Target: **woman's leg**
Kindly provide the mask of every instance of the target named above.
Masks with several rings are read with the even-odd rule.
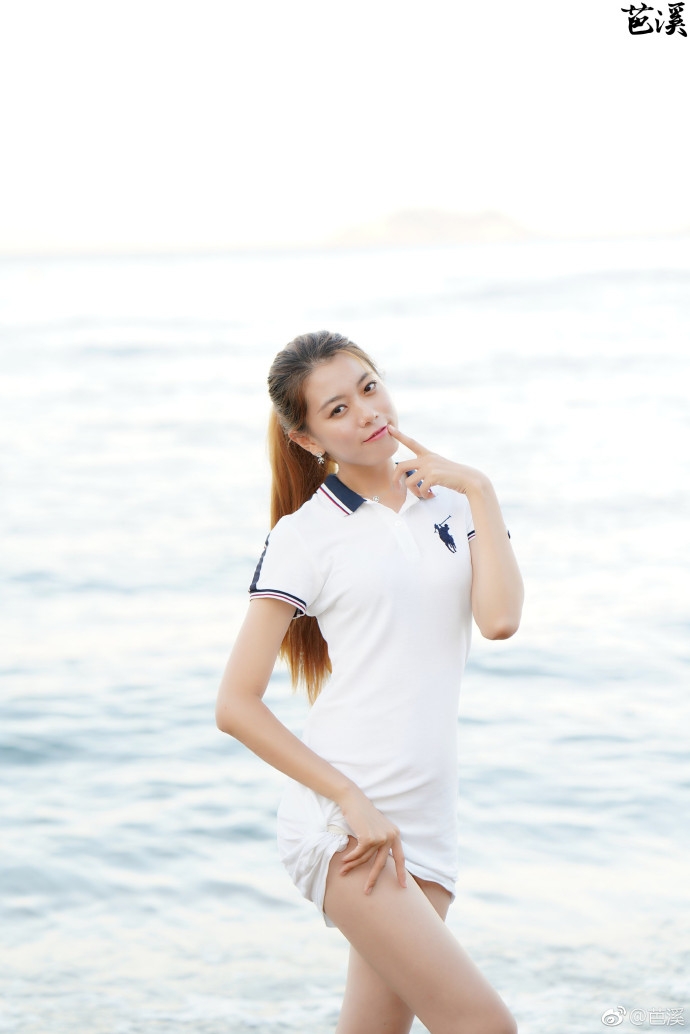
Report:
[[[355,949],[350,946],[347,982],[336,1034],[402,1034],[409,1034],[414,1018],[414,1013]]]
[[[503,1002],[453,936],[418,884],[411,878],[404,890],[398,883],[392,858],[381,874],[372,893],[364,895],[368,865],[359,866],[344,877],[340,875],[343,853],[337,853],[332,859],[326,888],[325,911],[346,937],[355,951],[352,979],[361,981],[361,996],[355,983],[351,988],[347,1014],[343,1012],[337,1034],[399,1034],[409,1029],[412,1014],[418,1016],[432,1034],[516,1034],[515,1021]],[[376,1016],[368,1020],[363,1011],[368,1003],[375,1003]],[[401,1012],[400,1001],[407,1007],[408,1013]],[[367,968],[360,967],[358,955]]]
[[[345,993],[336,1034],[401,1034],[409,1034],[415,1014],[386,983],[361,955],[351,945]],[[450,903],[451,894],[435,883],[414,878],[440,916],[445,919]]]

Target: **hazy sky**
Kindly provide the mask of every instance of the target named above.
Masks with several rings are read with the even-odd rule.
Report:
[[[126,0],[107,4],[98,0],[3,0],[0,34],[0,251],[207,247],[320,240],[339,230],[407,208],[440,208],[465,213],[496,209],[533,229],[562,234],[690,229],[688,102],[690,98],[690,37],[660,33],[630,36],[622,0],[463,2],[459,0],[404,2],[301,0],[188,0]],[[668,21],[668,2],[658,8]]]

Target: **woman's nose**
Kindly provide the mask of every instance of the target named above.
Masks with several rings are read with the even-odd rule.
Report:
[[[360,411],[360,421],[364,424],[368,423],[377,418],[378,413],[373,404],[366,403],[362,403]]]

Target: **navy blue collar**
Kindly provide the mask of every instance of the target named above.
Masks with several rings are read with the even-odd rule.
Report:
[[[327,476],[325,480],[318,490],[324,494],[327,498],[343,512],[347,515],[351,515],[365,502],[365,498],[349,488],[333,473]]]
[[[318,490],[324,494],[331,502],[347,515],[354,513],[366,500],[360,495],[348,487],[333,473],[328,475]],[[405,472],[409,475],[413,473],[414,469]]]

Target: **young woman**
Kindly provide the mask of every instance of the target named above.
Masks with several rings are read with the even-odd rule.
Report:
[[[457,710],[460,682],[469,647],[472,615],[484,637],[509,638],[519,626],[523,596],[522,581],[492,485],[482,472],[436,455],[399,430],[393,402],[371,359],[348,339],[326,331],[297,338],[276,356],[268,378],[273,408],[269,438],[273,476],[271,530],[250,589],[251,603],[220,683],[216,724],[290,778],[277,817],[281,857],[297,886],[350,942],[349,978],[336,1034],[405,1034],[417,1015],[432,1034],[515,1034],[514,1017],[444,924],[456,879]],[[283,726],[262,702],[278,653],[287,659],[294,681],[305,681],[312,705],[302,741]],[[401,442],[415,457],[397,466],[393,458]]]

